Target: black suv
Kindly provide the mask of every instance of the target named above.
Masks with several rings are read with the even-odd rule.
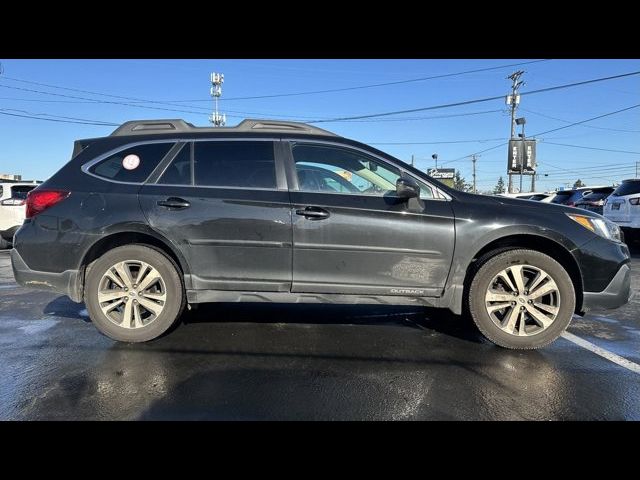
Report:
[[[627,302],[630,294],[629,252],[617,226],[595,214],[568,207],[463,193],[451,189],[409,165],[378,150],[306,124],[247,119],[234,128],[199,128],[178,119],[126,122],[107,137],[76,141],[71,161],[28,196],[26,223],[16,232],[12,261],[15,277],[21,285],[62,292],[78,303],[84,300],[94,325],[110,338],[130,342],[146,341],[162,335],[178,320],[185,305],[206,302],[304,302],[425,305],[469,313],[484,335],[499,346],[524,349],[541,347],[559,337],[575,314],[594,308],[616,308]]]

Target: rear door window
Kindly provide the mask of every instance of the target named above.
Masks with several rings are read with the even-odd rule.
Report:
[[[194,184],[198,186],[277,189],[275,167],[274,143],[270,141],[257,141],[212,141],[194,142]]]
[[[95,165],[89,171],[94,174],[107,179],[124,182],[141,183],[145,181],[175,143],[168,142],[166,143],[151,143],[130,147],[114,154]]]

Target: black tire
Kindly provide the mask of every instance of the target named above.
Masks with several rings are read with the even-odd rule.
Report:
[[[521,249],[515,249],[495,254],[489,254],[480,260],[480,264],[470,284],[468,304],[470,314],[474,322],[480,331],[488,340],[502,347],[512,349],[535,349],[543,347],[554,341],[563,333],[570,323],[575,309],[575,291],[570,277],[564,267],[551,257],[535,250]],[[528,336],[517,336],[506,332],[496,325],[487,311],[485,300],[485,295],[494,277],[510,265],[527,264],[541,269],[548,273],[555,281],[559,291],[561,300],[557,316],[551,325],[539,333]]]
[[[178,267],[175,262],[159,250],[149,246],[134,244],[115,248],[109,251],[96,260],[87,268],[84,293],[84,299],[90,318],[98,330],[105,335],[115,340],[134,343],[148,341],[159,337],[171,328],[180,317],[185,305],[185,297],[183,281]],[[115,323],[103,313],[98,301],[98,291],[101,279],[108,269],[117,263],[128,260],[142,261],[147,263],[156,269],[164,280],[166,288],[166,300],[163,310],[150,324],[134,329],[123,328]]]
[[[2,250],[7,249],[11,247],[11,243],[0,237],[0,250]]]

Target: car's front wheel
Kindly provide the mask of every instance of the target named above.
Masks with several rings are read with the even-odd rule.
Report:
[[[144,342],[158,337],[168,330],[176,321],[182,312],[185,303],[183,283],[177,267],[173,261],[158,250],[144,245],[127,245],[108,251],[89,266],[86,274],[85,301],[92,322],[103,333],[113,339],[128,342]]]
[[[525,249],[515,249],[500,253],[487,259],[481,264],[472,280],[469,291],[469,309],[474,322],[485,337],[500,346],[513,349],[533,349],[543,347],[558,338],[570,324],[575,308],[575,292],[570,276],[562,265],[549,256],[537,251]]]

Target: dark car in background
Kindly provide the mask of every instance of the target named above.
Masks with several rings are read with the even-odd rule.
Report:
[[[583,197],[593,192],[593,188],[589,187],[585,187],[583,188],[574,189],[566,190],[561,190],[556,192],[556,196],[552,199],[551,203],[574,207]]]
[[[603,187],[599,188],[593,188],[591,192],[575,203],[575,207],[584,209],[602,215],[604,206],[607,198],[614,192],[615,188],[613,187]]]
[[[534,201],[542,201],[550,196],[548,195],[550,194],[540,193],[535,193],[537,194],[532,194],[532,196],[528,198],[529,200]]]
[[[493,342],[506,348],[529,349],[545,346],[562,334],[575,314],[601,308],[616,308],[628,302],[630,291],[630,256],[618,226],[591,212],[546,203],[464,193],[448,187],[415,168],[375,148],[306,124],[266,120],[245,120],[235,127],[199,128],[180,120],[128,121],[107,137],[77,140],[70,162],[28,195],[25,222],[16,233],[11,258],[15,278],[21,285],[64,293],[77,302],[84,301],[93,324],[106,335],[119,341],[140,342],[157,338],[176,324],[186,305],[208,302],[251,302],[408,305],[446,308],[457,314],[468,313],[482,333]]]

